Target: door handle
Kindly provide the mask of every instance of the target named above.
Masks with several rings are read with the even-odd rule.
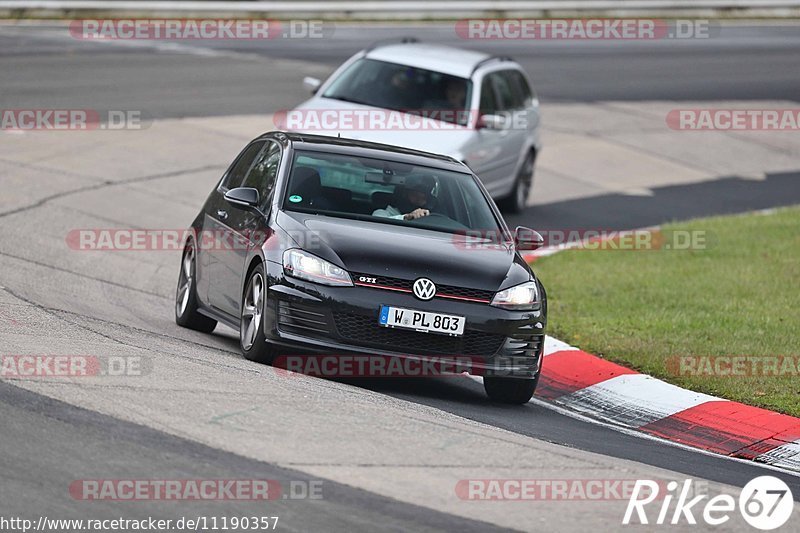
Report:
[[[218,217],[222,220],[226,220],[228,216],[228,215],[227,211],[219,209],[217,212]]]

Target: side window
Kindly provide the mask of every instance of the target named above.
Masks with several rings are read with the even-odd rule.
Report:
[[[276,180],[278,168],[281,160],[281,153],[280,148],[277,143],[270,141],[267,147],[258,158],[242,183],[241,187],[249,187],[256,188],[259,192],[259,197],[263,205],[266,199],[270,196]]]
[[[491,79],[492,75],[491,74],[485,77],[484,77],[481,85],[481,89],[479,111],[480,115],[487,114],[494,114],[497,110],[497,106],[494,89]]]
[[[493,81],[497,91],[498,99],[498,110],[503,111],[508,111],[516,109],[520,107],[519,103],[515,97],[514,92],[507,76],[504,75],[506,71],[502,72],[489,74],[489,76]]]
[[[244,179],[253,162],[265,145],[265,141],[259,141],[251,144],[244,149],[222,182],[222,188],[227,189],[235,188],[240,186]]]
[[[518,108],[529,108],[532,104],[533,95],[529,85],[523,74],[517,70],[510,70],[502,72],[508,80],[515,97]]]

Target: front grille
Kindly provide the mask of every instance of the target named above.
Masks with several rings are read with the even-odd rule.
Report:
[[[377,276],[366,274],[353,274],[357,284],[368,287],[371,286],[378,289],[400,290],[411,293],[414,281],[384,276]],[[485,303],[489,303],[494,296],[495,292],[485,290],[437,284],[437,291],[435,297],[476,300]],[[358,282],[359,277],[364,277],[375,279],[375,283]]]
[[[330,322],[329,315],[316,311],[312,308],[295,303],[286,301],[278,301],[278,324],[280,329],[285,332],[308,336],[309,334],[314,335],[330,335],[332,329]]]
[[[467,298],[479,300],[490,303],[495,293],[492,291],[443,285],[437,285],[437,295],[442,296],[454,296],[462,298]]]
[[[439,354],[477,356],[487,357],[495,354],[501,347],[505,340],[505,336],[466,330],[463,336],[455,337],[380,326],[375,315],[371,317],[346,313],[335,313],[334,318],[337,330],[342,338],[362,345],[366,344],[408,354]]]
[[[413,281],[409,281],[397,278],[381,276],[373,276],[357,274],[355,276],[358,281],[358,277],[364,276],[370,278],[375,279],[375,284],[381,287],[402,289],[410,292],[412,289]]]

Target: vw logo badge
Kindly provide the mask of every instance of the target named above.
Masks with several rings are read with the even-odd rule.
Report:
[[[436,293],[436,286],[430,279],[424,278],[418,278],[413,285],[413,293],[418,299],[426,301],[432,299]]]

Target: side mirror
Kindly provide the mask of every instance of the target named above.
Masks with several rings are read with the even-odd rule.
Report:
[[[246,187],[238,187],[227,191],[224,195],[225,199],[232,204],[250,208],[258,208],[259,202],[259,193],[257,189]]]
[[[501,130],[505,128],[505,119],[503,116],[494,114],[486,114],[484,115],[480,115],[477,121],[476,125],[476,129],[480,129]]]
[[[515,243],[517,250],[524,251],[532,251],[541,248],[544,244],[544,239],[540,233],[532,229],[522,226],[518,226],[515,230]]]
[[[303,77],[303,86],[313,94],[315,94],[321,85],[321,80],[313,77]]]

